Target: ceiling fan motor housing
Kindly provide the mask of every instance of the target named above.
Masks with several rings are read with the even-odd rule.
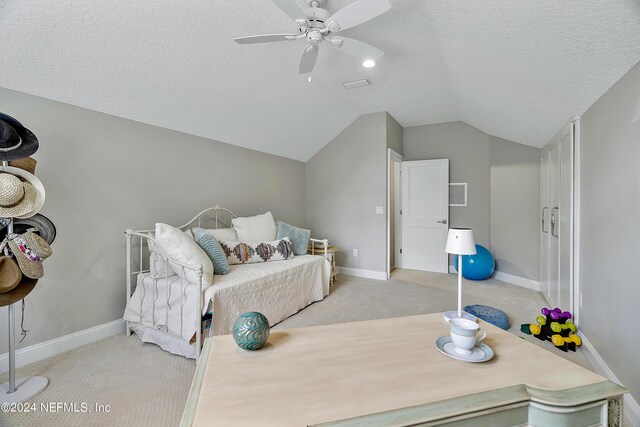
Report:
[[[322,42],[324,37],[322,33],[318,30],[310,30],[307,34],[307,38],[310,44],[315,45],[316,45]]]

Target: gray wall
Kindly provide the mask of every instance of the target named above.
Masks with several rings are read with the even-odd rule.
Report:
[[[537,216],[539,197],[539,162],[540,150],[513,142],[493,137],[463,122],[452,122],[404,128],[404,160],[419,160],[445,158],[450,159],[450,182],[468,182],[468,203],[466,207],[450,207],[450,227],[472,227],[477,243],[489,248],[496,258],[498,271],[534,280],[539,280],[539,244]]]
[[[631,392],[636,401],[640,401],[640,370],[638,366],[640,343],[638,328],[640,324],[640,285],[638,270],[640,247],[640,169],[638,165],[640,158],[640,64],[634,67],[581,117],[580,199],[580,290],[583,295],[583,306],[580,312],[580,328],[610,368]]]
[[[343,250],[337,254],[336,263],[341,266],[384,272],[386,268],[386,216],[376,214],[375,210],[376,206],[386,206],[386,169],[387,127],[388,115],[385,111],[361,116],[309,160],[305,166],[305,207],[307,227],[311,229],[314,235],[326,237]],[[352,249],[358,249],[358,257],[352,257]],[[397,128],[393,133],[397,136]]]
[[[181,133],[147,125],[0,88],[0,110],[17,118],[37,135],[42,145],[34,156],[38,161],[36,174],[43,182],[47,191],[43,213],[57,225],[58,236],[52,247],[55,254],[45,262],[45,276],[27,299],[25,325],[30,331],[20,348],[122,318],[125,302],[125,242],[123,231],[127,228],[153,228],[155,221],[181,225],[201,210],[218,203],[242,215],[251,215],[271,210],[276,218],[298,225],[304,224],[304,164],[299,162]],[[7,351],[6,327],[0,329],[0,354]],[[4,326],[7,312],[4,308],[0,314]]]
[[[401,155],[403,154],[403,137],[404,129],[390,114],[386,113],[386,144],[387,148],[390,148]]]
[[[473,229],[476,242],[486,247],[490,247],[490,153],[489,138],[487,134],[463,122],[451,122],[439,124],[410,127],[404,129],[404,161],[446,158],[450,159],[449,169],[450,183],[463,182],[468,183],[468,207],[450,207],[450,227],[469,227]]]
[[[539,280],[540,274],[539,202],[540,198],[540,149],[526,146],[492,136],[490,142],[490,243],[499,271],[509,274],[534,280]]]

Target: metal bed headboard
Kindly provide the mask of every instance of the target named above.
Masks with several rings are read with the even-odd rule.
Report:
[[[157,245],[153,234],[156,230],[137,230],[127,229],[125,233],[126,243],[126,279],[127,305],[132,295],[132,277],[142,273],[146,273],[151,270],[143,268],[145,256],[152,253],[144,248],[149,245],[154,248],[155,257],[154,264],[158,257],[163,258],[166,263],[165,277],[169,275],[168,268],[169,263],[181,267],[181,289],[185,278],[185,270],[192,270],[199,280],[198,305],[198,315],[196,319],[200,319],[200,312],[202,308],[202,283],[203,266],[186,264],[169,258]],[[233,212],[219,205],[215,205],[202,211],[189,221],[178,228],[184,231],[196,225],[204,229],[214,220],[214,227],[207,227],[218,229],[220,225],[231,228],[231,221],[225,222],[220,216],[227,216],[231,219],[238,217]],[[132,272],[132,240],[134,236],[139,238],[138,268]],[[196,331],[196,362],[200,355],[202,340],[202,332],[199,322]],[[127,337],[131,334],[130,322],[127,322],[126,329]],[[155,304],[158,295],[152,295],[154,307],[151,314],[155,314]],[[168,327],[158,327],[169,335],[176,335],[168,331]],[[182,332],[182,306],[181,309],[181,323],[180,327]],[[154,329],[157,326],[154,318]],[[167,293],[167,301],[171,295]],[[159,280],[155,276],[153,280]],[[152,245],[147,244],[152,241]]]

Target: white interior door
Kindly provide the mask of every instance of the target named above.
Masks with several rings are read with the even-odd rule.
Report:
[[[570,126],[565,136],[561,138],[559,142],[560,166],[560,179],[558,219],[559,251],[559,301],[558,306],[566,310],[574,311],[572,295],[572,252],[571,243],[573,239],[572,231],[572,205],[573,195],[572,191],[573,175],[573,130]]]
[[[559,233],[558,219],[559,203],[560,181],[560,159],[559,146],[555,145],[549,152],[549,213],[550,217],[549,226],[549,279],[547,297],[548,303],[554,307],[559,307]]]
[[[448,273],[448,255],[444,251],[448,232],[449,210],[449,159],[444,159],[432,160],[408,161],[402,162],[401,172],[402,234],[402,268]]]
[[[541,284],[541,289],[545,297],[549,302],[551,292],[549,280],[549,256],[550,234],[550,218],[549,195],[549,152],[545,152],[541,158],[541,218],[540,225],[541,247],[541,264],[540,278]]]

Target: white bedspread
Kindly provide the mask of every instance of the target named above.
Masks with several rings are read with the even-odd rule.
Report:
[[[232,333],[233,324],[240,314],[249,311],[258,311],[264,314],[272,325],[285,319],[312,303],[323,299],[329,292],[330,265],[324,257],[311,255],[295,256],[292,260],[230,266],[229,275],[215,275],[213,285],[203,288],[203,303],[200,311],[204,316],[209,310],[213,312],[212,336]],[[137,286],[125,310],[124,319],[128,321],[157,329],[165,327],[169,333],[176,335],[189,342],[196,331],[197,313],[197,285],[189,283],[177,276],[159,279],[154,279],[147,274],[139,274],[137,281]],[[169,295],[167,304],[167,291]]]

